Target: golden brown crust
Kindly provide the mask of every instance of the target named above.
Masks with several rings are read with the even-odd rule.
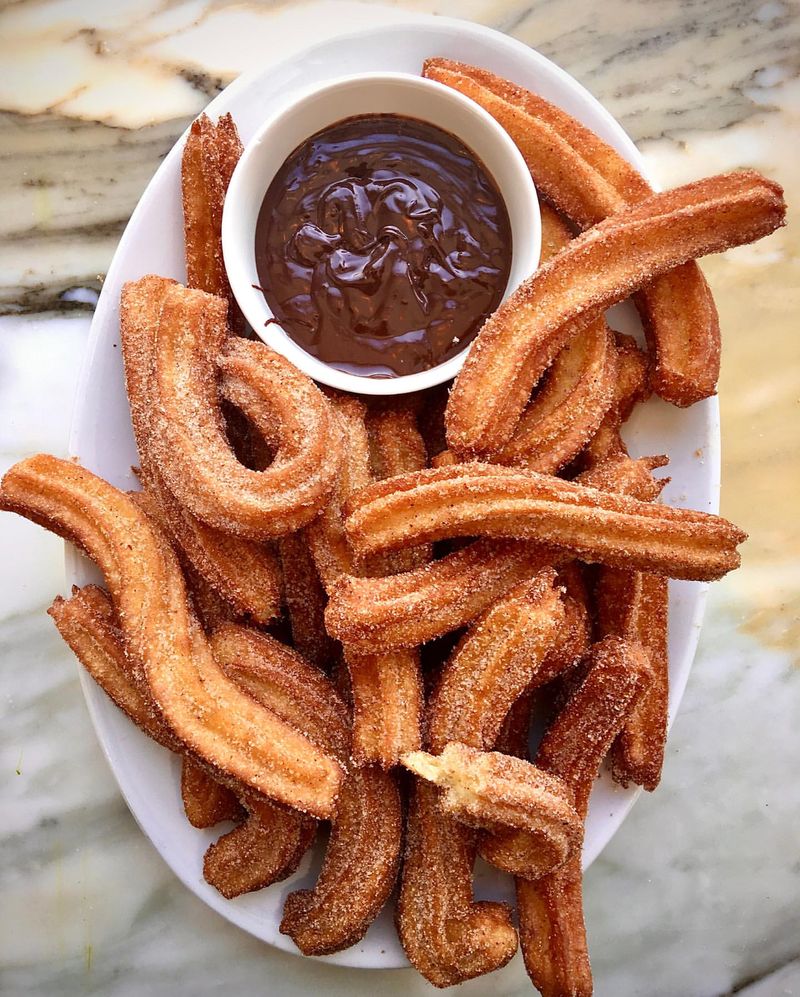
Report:
[[[353,500],[346,527],[355,550],[363,554],[433,540],[480,535],[534,540],[566,550],[586,561],[645,570],[668,576],[700,580],[718,578],[740,564],[736,547],[747,535],[722,518],[706,513],[656,505],[529,471],[474,463],[402,475],[366,488]]]
[[[339,765],[269,711],[259,707],[227,679],[213,660],[210,648],[190,610],[181,571],[171,547],[138,507],[123,493],[72,462],[40,455],[15,464],[2,480],[1,505],[36,521],[83,548],[100,566],[115,607],[128,654],[141,663],[153,699],[174,735],[193,753],[212,767],[275,799],[323,818],[333,813],[342,773]]]
[[[343,784],[323,866],[314,889],[297,891],[287,896],[280,928],[282,933],[290,936],[304,955],[320,955],[335,952],[354,944],[361,938],[390,896],[397,875],[402,837],[402,808],[399,791],[394,775],[375,767],[351,768]]]
[[[540,875],[545,875],[562,865],[581,846],[583,839],[583,822],[573,806],[569,789],[558,779],[524,760],[494,751],[486,752],[455,742],[449,742],[439,756],[417,751],[403,756],[402,762],[405,768],[439,788],[439,806],[445,814],[471,827],[491,830],[516,829],[539,838],[543,859]]]
[[[211,646],[215,657],[225,674],[250,696],[301,732],[314,744],[344,763],[350,755],[350,727],[347,708],[328,678],[293,650],[269,635],[235,624],[222,624],[211,636]]]
[[[317,514],[335,486],[342,445],[331,407],[312,381],[264,344],[227,338],[224,301],[207,294],[172,285],[166,291],[155,334],[153,389],[156,416],[151,422],[149,449],[172,493],[199,518],[217,528],[255,540],[265,540],[303,526]],[[276,458],[266,470],[252,471],[238,461],[225,435],[219,400],[220,395],[240,409],[261,434],[275,433],[279,439]]]
[[[243,322],[230,287],[223,259],[221,232],[224,201],[233,171],[243,151],[236,127],[230,114],[222,115],[215,126],[204,113],[191,124],[182,155],[181,176],[187,280],[188,286],[225,298],[229,304],[229,315],[234,331],[241,331]]]
[[[696,257],[756,240],[784,224],[785,206],[780,188],[751,170],[706,179],[650,198],[594,225],[520,286],[484,324],[451,391],[446,415],[448,445],[462,455],[491,455],[509,442],[532,390],[557,353],[605,308],[629,296],[654,278]]]
[[[564,111],[533,94],[480,69],[442,60],[431,60],[426,65],[426,74],[466,93],[494,115],[520,147],[541,192],[578,225],[586,227],[652,194],[650,186],[618,153]],[[711,293],[697,264],[689,262],[644,287],[636,299],[655,361],[652,373],[654,390],[667,400],[684,407],[714,392],[719,373],[720,337],[718,317]]]
[[[381,480],[409,471],[419,470],[427,466],[427,453],[425,443],[418,427],[416,411],[413,402],[402,396],[371,409],[367,423],[370,444],[372,477],[376,480]],[[423,545],[419,547],[397,552],[389,559],[379,559],[378,563],[369,562],[365,574],[394,574],[412,570],[430,561],[432,557],[431,545]]]
[[[152,700],[143,672],[131,657],[126,656],[121,631],[117,623],[112,602],[107,593],[97,586],[89,585],[80,589],[73,586],[71,599],[56,598],[48,611],[62,637],[87,671],[118,707],[145,733],[158,743],[172,751],[181,751],[182,746],[164,721]]]
[[[526,690],[556,641],[564,619],[564,611],[559,592],[554,586],[556,575],[554,569],[543,569],[532,579],[521,583],[494,604],[470,628],[458,644],[445,665],[429,700],[426,718],[425,744],[430,751],[440,754],[448,742],[455,741],[487,750],[493,747],[508,713],[515,700]]]
[[[668,581],[653,574],[602,569],[595,586],[598,632],[600,636],[615,634],[641,643],[647,653],[654,681],[627,720],[612,749],[612,775],[621,785],[637,784],[652,792],[657,787],[661,777],[668,721],[669,678],[667,636],[668,632]]]
[[[473,897],[472,872],[475,855],[474,831],[440,812],[436,788],[416,780],[411,796],[407,820],[405,853],[396,912],[396,925],[401,942],[409,960],[429,982],[438,987],[451,986],[500,968],[511,959],[517,948],[517,938],[508,905],[491,902],[475,902]]]
[[[331,635],[348,644],[351,649],[363,651],[390,651],[405,647],[415,647],[466,625],[519,582],[555,560],[552,554],[531,543],[505,540],[480,540],[435,562],[409,572],[389,577],[371,578],[342,577],[334,587],[326,612],[326,624]]]

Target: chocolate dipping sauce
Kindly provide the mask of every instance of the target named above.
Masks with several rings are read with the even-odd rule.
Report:
[[[457,354],[474,338],[486,318],[500,304],[508,279],[512,253],[510,225],[506,207],[492,178],[477,158],[453,135],[420,120],[389,114],[360,116],[344,120],[311,136],[289,156],[267,190],[257,221],[255,247],[257,272],[267,303],[286,333],[308,353],[340,370],[369,377],[393,377],[427,370]]]

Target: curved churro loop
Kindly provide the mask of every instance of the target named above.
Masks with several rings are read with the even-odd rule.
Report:
[[[439,804],[444,813],[471,827],[493,830],[513,828],[539,837],[552,852],[552,869],[562,865],[583,841],[583,822],[571,803],[571,792],[562,781],[524,760],[496,752],[486,752],[452,741],[438,756],[416,751],[403,756],[402,766],[440,789]]]
[[[512,704],[527,689],[555,643],[564,620],[564,610],[559,592],[554,586],[556,574],[553,568],[542,570],[530,580],[521,583],[490,607],[483,616],[473,623],[444,666],[428,703],[425,740],[427,748],[435,754],[443,751],[447,743],[455,741],[486,750],[492,749]]]
[[[346,529],[356,551],[363,554],[434,540],[466,536],[508,536],[534,540],[568,550],[581,559],[689,579],[715,579],[740,564],[736,547],[747,535],[720,517],[695,511],[655,505],[524,470],[472,463],[403,475],[366,488],[352,501]]]
[[[394,775],[375,767],[351,768],[343,784],[323,866],[314,889],[297,891],[287,896],[280,931],[289,936],[303,953],[318,955],[335,952],[354,944],[361,938],[390,896],[397,874],[402,838],[402,806],[399,791]]]
[[[174,282],[153,275],[123,286],[120,307],[120,328],[127,390],[144,485],[155,503],[159,523],[193,567],[232,607],[236,615],[247,617],[260,624],[266,624],[280,614],[282,583],[280,568],[273,552],[264,545],[214,529],[201,521],[177,502],[167,487],[150,452],[153,401],[152,374],[156,327],[166,293]]]
[[[429,60],[424,73],[467,94],[485,107],[506,129],[522,151],[539,189],[575,223],[584,228],[653,194],[647,182],[619,154],[571,116],[545,100],[483,70],[444,60]],[[654,357],[653,384],[658,394],[675,404],[686,406],[713,393],[719,373],[720,335],[717,312],[708,285],[696,264],[688,263],[643,288],[636,298]]]
[[[322,818],[332,815],[342,775],[339,765],[269,711],[259,707],[228,680],[214,662],[209,646],[189,609],[183,578],[173,551],[139,508],[124,494],[76,464],[42,454],[17,463],[4,476],[0,490],[0,503],[81,546],[103,570],[128,651],[143,666],[152,698],[175,736],[207,764],[283,803]]]
[[[403,647],[415,647],[464,626],[515,585],[556,559],[551,553],[531,543],[509,540],[481,540],[430,564],[399,575],[377,578],[342,577],[333,588],[326,612],[326,623],[330,634],[345,643],[352,649],[390,651]]]
[[[474,343],[451,392],[446,416],[448,444],[461,455],[492,455],[510,440],[533,388],[556,354],[604,309],[634,293],[650,279],[675,268],[686,260],[758,239],[784,224],[785,208],[781,188],[751,170],[714,177],[659,194],[594,226],[572,241],[561,253],[524,282],[486,322]]]
[[[258,541],[281,535],[307,524],[321,509],[335,485],[341,451],[338,427],[327,401],[312,381],[262,343],[227,338],[224,301],[174,284],[167,289],[156,330],[153,381],[157,415],[152,424],[151,450],[172,493],[199,518],[217,528]],[[276,459],[265,471],[252,471],[238,461],[224,434],[219,402],[220,395],[241,410],[266,439],[278,439]]]
[[[406,844],[400,889],[396,910],[396,927],[408,959],[426,979],[437,987],[451,986],[500,968],[512,958],[517,948],[517,938],[508,905],[494,902],[475,902],[473,896],[472,873],[475,856],[475,835],[473,831],[440,811],[437,788],[416,780],[410,799],[406,831]]]
[[[590,793],[600,765],[616,734],[647,688],[651,677],[646,655],[641,647],[615,638],[608,638],[594,646],[591,653],[589,670],[583,682],[546,734],[537,753],[536,764],[547,772],[559,776],[572,790],[576,810],[585,819]],[[557,871],[536,880],[517,877],[517,901],[520,923],[520,939],[527,970],[534,984],[545,997],[562,997],[566,993],[589,997],[593,990],[583,918],[581,860],[577,853]],[[504,838],[508,844],[507,855],[513,854],[515,841],[518,858],[533,858],[531,846],[526,847],[524,834],[513,832],[507,835],[498,835],[495,856],[499,858]]]

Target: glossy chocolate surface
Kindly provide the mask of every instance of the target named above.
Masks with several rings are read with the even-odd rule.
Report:
[[[473,154],[454,136],[423,121],[395,115],[371,115],[346,119],[314,135],[293,152],[271,182],[258,217],[255,252],[260,285],[273,314],[291,338],[313,356],[341,370],[365,376],[392,377],[426,370],[459,353],[475,336],[486,317],[498,306],[506,287],[511,261],[511,231],[505,204],[491,176]]]

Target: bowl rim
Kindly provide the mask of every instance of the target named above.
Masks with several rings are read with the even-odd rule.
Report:
[[[404,72],[366,72],[349,74],[301,89],[265,120],[248,141],[231,178],[223,209],[222,228],[223,257],[231,289],[243,314],[258,337],[319,383],[356,394],[376,396],[400,395],[429,388],[453,379],[462,367],[472,343],[442,363],[423,371],[389,378],[372,378],[343,371],[309,354],[295,342],[276,319],[263,294],[256,289],[253,280],[254,249],[248,236],[256,220],[243,214],[242,203],[255,188],[260,188],[259,203],[278,169],[293,150],[288,150],[274,172],[259,171],[259,158],[275,134],[320,97],[362,90],[380,83],[397,88],[422,90],[437,94],[436,109],[449,105],[467,112],[498,152],[509,175],[502,180],[484,163],[484,168],[493,177],[510,217],[513,236],[509,278],[500,302],[504,301],[539,265],[541,249],[541,218],[537,190],[521,152],[499,123],[477,103],[439,82]],[[452,135],[472,152],[470,141],[437,112],[427,116],[412,115]],[[352,115],[338,114],[311,131],[307,137]],[[521,202],[526,210],[512,214],[510,200]]]

